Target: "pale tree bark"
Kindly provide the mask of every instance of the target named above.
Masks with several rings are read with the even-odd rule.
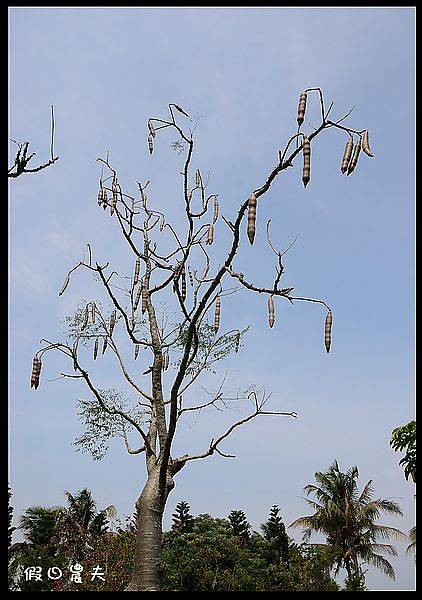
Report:
[[[326,112],[321,89],[312,87],[301,94],[297,119],[298,129],[279,153],[276,164],[261,183],[241,202],[236,215],[223,215],[217,193],[206,195],[207,184],[198,168],[191,176],[194,145],[193,132],[181,127],[176,119],[188,118],[187,113],[177,105],[169,104],[169,119],[148,119],[148,149],[153,153],[157,135],[164,129],[176,131],[179,137],[178,147],[186,152],[181,196],[186,225],[183,238],[166,219],[164,213],[153,208],[146,192],[148,184],[138,183],[139,199],[122,192],[117,173],[107,159],[98,159],[110,175],[101,179],[97,202],[116,219],[122,235],[135,257],[135,267],[128,288],[123,277],[119,286],[116,271],[109,272],[109,264],[93,263],[90,244],[88,260],[81,261],[68,272],[59,295],[63,294],[76,270],[82,268],[97,275],[112,305],[112,315],[106,315],[95,301],[90,301],[76,320],[72,344],[42,340],[44,346],[34,357],[31,385],[38,388],[43,352],[57,349],[72,361],[75,373],[61,373],[62,377],[82,377],[91,392],[93,404],[114,423],[120,423],[119,434],[113,428],[113,435],[121,435],[130,455],[145,455],[146,480],[137,502],[138,522],[133,571],[127,591],[159,591],[160,587],[163,515],[168,496],[174,486],[174,476],[190,461],[203,459],[216,453],[231,458],[220,447],[233,431],[259,416],[298,416],[294,411],[267,410],[268,395],[251,389],[242,397],[251,405],[251,410],[213,438],[201,454],[172,457],[172,450],[178,422],[188,413],[197,413],[205,407],[226,408],[223,385],[210,398],[191,405],[184,400],[186,391],[195,384],[203,371],[219,359],[215,350],[220,342],[227,348],[238,350],[241,331],[234,329],[219,335],[221,303],[225,296],[239,289],[245,289],[268,297],[270,328],[275,324],[273,298],[277,297],[293,304],[296,300],[317,303],[327,310],[324,335],[327,353],[331,343],[331,310],[324,300],[292,295],[294,287],[281,287],[284,251],[277,250],[271,240],[268,221],[266,233],[269,246],[277,258],[275,280],[265,286],[252,283],[249,276],[235,270],[233,264],[243,238],[241,226],[246,223],[248,242],[254,243],[256,214],[262,198],[278,175],[293,165],[294,160],[303,156],[302,179],[305,188],[310,180],[310,149],[315,138],[327,129],[337,129],[349,139],[365,139],[365,130],[357,131],[340,124],[350,113],[334,122],[328,119],[332,104]],[[125,381],[136,393],[147,418],[140,419],[124,406],[107,401],[90,373],[79,361],[78,343],[94,344],[94,361],[98,355],[99,340],[116,355]],[[140,347],[151,356],[141,379],[133,377],[125,365],[120,348],[113,336],[114,326],[122,327],[137,353]],[[319,94],[322,123],[307,136],[300,131],[304,118],[307,96],[311,91]],[[180,315],[179,325],[173,329],[161,323],[158,315],[159,297],[164,291],[176,300]],[[219,215],[230,233],[229,247],[220,251],[217,265],[213,267],[207,247],[214,243],[215,227]],[[208,339],[205,352],[200,340],[207,317],[214,313],[213,335]],[[171,360],[176,373],[166,391],[163,378],[176,347],[181,350],[180,358]],[[157,240],[164,231],[172,242],[172,249],[160,255]],[[139,436],[140,448],[130,448],[127,429]],[[354,161],[353,172],[358,156],[350,155],[346,167]],[[236,288],[225,286],[225,280],[240,287]],[[142,318],[147,325],[142,328]]]

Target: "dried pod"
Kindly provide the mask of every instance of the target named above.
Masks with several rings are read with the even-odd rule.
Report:
[[[208,273],[209,269],[209,263],[207,262],[204,268],[201,278],[202,282],[205,279]]]
[[[214,235],[214,228],[213,224],[210,224],[208,231],[208,233],[206,242],[209,246],[210,245],[213,243]]]
[[[343,174],[347,171],[352,153],[354,144],[352,135],[347,142],[345,148],[342,160],[341,169],[341,173]]]
[[[190,284],[192,287],[194,284],[193,272],[192,267],[188,266],[188,272]]]
[[[269,324],[270,328],[272,328],[274,324],[275,321],[274,303],[272,296],[269,296],[268,301],[268,308],[269,320]]]
[[[138,356],[140,347],[140,344],[136,343],[138,344],[135,344],[134,353],[134,360],[136,360]]]
[[[102,196],[103,208],[106,208],[108,201],[107,191],[106,188],[102,188]]]
[[[347,175],[349,175],[354,171],[357,164],[359,155],[361,150],[361,139],[359,138],[357,143],[356,143],[352,157],[348,167]]]
[[[217,193],[214,197],[214,206],[213,219],[213,223],[214,225],[217,220],[219,212],[218,196]]]
[[[81,328],[81,330],[84,330],[88,324],[89,318],[89,305],[87,304],[85,308],[83,320]]]
[[[329,309],[326,316],[325,323],[325,345],[327,353],[329,353],[331,344],[331,339],[332,317],[332,313],[330,309]]]
[[[148,136],[148,145],[149,153],[152,154],[153,152],[153,139],[150,133]]]
[[[75,372],[77,369],[77,352],[78,340],[75,340],[72,350],[73,360],[73,366]]]
[[[240,333],[239,330],[236,334],[235,339],[235,353],[238,353],[240,341]]]
[[[144,281],[141,286],[142,287],[141,296],[142,297],[141,304],[141,310],[142,314],[144,314],[146,310],[147,306],[147,292]]]
[[[92,302],[91,305],[91,317],[92,323],[95,323],[96,307],[94,302]]]
[[[169,354],[167,350],[163,353],[162,358],[162,368],[163,370],[167,370],[169,366]]]
[[[187,194],[187,201],[190,202],[192,198],[192,191],[188,191]]]
[[[183,302],[185,301],[187,292],[186,285],[186,276],[185,269],[183,269],[181,273],[181,297]]]
[[[362,145],[362,149],[368,156],[373,157],[374,157],[374,154],[371,152],[369,144],[369,134],[368,130],[365,130],[363,134]]]
[[[70,279],[69,275],[67,275],[65,279],[62,287],[58,295],[61,296],[63,294],[67,287],[69,283]]]
[[[151,135],[154,139],[156,137],[156,133],[155,129],[152,124],[150,120],[148,120],[148,127]]]
[[[163,215],[160,220],[159,228],[161,232],[162,231],[163,231],[165,224],[165,220]]]
[[[99,191],[98,190],[97,201],[100,207],[103,201],[103,191],[101,187]]]
[[[302,179],[305,189],[310,180],[310,158],[311,154],[310,143],[308,138],[305,134],[303,137],[303,168]]]
[[[116,321],[116,310],[114,310],[111,315],[110,317],[109,328],[109,334],[111,338],[113,331]]]
[[[135,286],[138,282],[140,270],[140,257],[137,257],[135,267],[133,285]]]
[[[104,336],[103,341],[102,354],[104,354],[106,350],[108,343],[108,341],[107,336]]]
[[[99,344],[99,337],[96,337],[94,344],[93,356],[93,360],[96,360],[98,352]]]
[[[298,126],[300,127],[304,121],[305,112],[306,110],[307,98],[307,94],[308,93],[304,92],[300,94],[300,96],[298,106],[298,113],[297,118]]]
[[[118,194],[118,190],[117,183],[113,181],[112,186],[112,195],[110,205],[110,215],[113,215],[117,202]]]
[[[131,329],[134,330],[135,326],[135,317],[134,310],[132,310],[130,321]]]
[[[35,355],[33,359],[32,371],[31,376],[31,388],[33,388],[37,389],[39,385],[39,381],[42,364],[41,359],[37,356]]]
[[[137,308],[141,297],[142,289],[142,283],[138,288],[133,307],[133,311],[136,311]]]
[[[219,330],[220,322],[221,302],[220,295],[217,295],[215,307],[214,320],[214,330],[216,334]]]
[[[195,182],[198,187],[201,185],[201,176],[200,171],[198,168],[195,173]]]
[[[256,221],[256,209],[257,201],[256,197],[254,193],[252,193],[248,201],[248,211],[247,228],[247,232],[248,238],[251,244],[253,244],[255,235]]]

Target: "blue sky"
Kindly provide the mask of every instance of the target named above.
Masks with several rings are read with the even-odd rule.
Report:
[[[112,442],[106,458],[96,463],[86,454],[76,453],[72,442],[83,430],[76,416],[76,399],[89,396],[81,382],[54,380],[65,366],[59,356],[44,355],[41,387],[36,392],[29,387],[32,359],[41,338],[64,340],[64,319],[82,301],[100,297],[102,292],[89,276],[78,271],[65,294],[57,297],[66,274],[83,256],[89,242],[100,262],[110,260],[116,269],[130,275],[133,263],[117,233],[117,223],[96,206],[100,164],[107,151],[126,192],[135,195],[138,181],[150,180],[149,199],[180,227],[181,157],[170,148],[175,136],[162,132],[150,157],[146,142],[148,117],[167,117],[167,105],[173,101],[198,118],[193,166],[210,175],[209,191],[219,194],[222,213],[233,220],[240,205],[276,165],[278,152],[295,132],[297,103],[302,89],[318,86],[323,90],[326,106],[334,102],[331,117],[337,120],[355,106],[346,124],[353,129],[369,129],[373,159],[362,154],[355,172],[348,177],[339,171],[346,135],[334,128],[317,137],[312,147],[312,179],[305,190],[301,181],[301,164],[281,174],[259,205],[256,242],[252,248],[245,237],[234,266],[258,286],[273,282],[274,258],[265,242],[265,223],[270,217],[273,242],[283,249],[298,238],[284,258],[284,286],[294,286],[296,295],[324,299],[333,309],[333,342],[329,356],[323,346],[324,310],[319,304],[275,302],[276,324],[269,330],[265,298],[240,292],[222,302],[222,329],[250,327],[241,350],[200,382],[208,389],[216,389],[227,371],[227,393],[254,384],[270,393],[273,409],[298,412],[298,419],[262,417],[235,432],[222,449],[237,456],[234,461],[217,456],[189,465],[179,474],[167,505],[165,528],[178,501],[187,500],[194,515],[205,512],[222,517],[241,507],[256,530],[274,503],[280,505],[286,525],[308,512],[302,488],[337,458],[341,468],[359,467],[361,486],[373,478],[376,497],[395,498],[403,508],[404,518],[383,520],[407,532],[415,523],[414,485],[404,479],[398,456],[388,447],[392,429],[415,418],[415,7],[287,8],[180,8],[70,8],[9,7],[9,138],[30,142],[36,161],[46,162],[50,149],[50,105],[54,105],[56,122],[55,149],[60,161],[40,173],[9,181],[9,467],[16,518],[27,506],[64,504],[64,492],[90,487],[100,506],[115,504],[121,517],[130,514],[143,483],[143,457],[128,456],[119,439]],[[224,414],[209,412],[180,425],[175,453],[200,451],[240,413],[240,409]],[[400,557],[392,559],[397,581],[369,569],[366,582],[372,590],[414,590],[414,558],[404,555],[405,545],[395,542]],[[98,386],[119,385],[107,359],[94,365]],[[317,94],[309,94],[305,131],[311,132],[320,120]],[[229,241],[221,219],[216,225],[215,256]],[[168,386],[175,371],[170,368],[165,377]],[[300,530],[288,531],[299,542]],[[195,397],[203,398],[204,391],[198,386]]]

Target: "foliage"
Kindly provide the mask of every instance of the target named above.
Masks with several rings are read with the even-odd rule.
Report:
[[[279,516],[280,509],[277,505],[273,505],[270,510],[269,517],[267,521],[260,526],[266,543],[266,556],[268,564],[278,564],[281,560],[286,564],[289,560],[289,538],[286,533],[285,526],[280,515]]]
[[[230,530],[233,535],[238,537],[244,541],[249,541],[251,536],[251,527],[247,520],[245,513],[241,510],[232,510],[228,516],[228,520],[230,524]]]
[[[12,541],[12,539],[13,533],[16,529],[17,528],[12,526],[13,516],[14,509],[10,502],[11,502],[12,495],[13,495],[10,488],[10,485],[8,485],[8,548],[10,548]]]
[[[405,456],[399,461],[399,465],[404,466],[404,475],[407,481],[411,477],[413,482],[416,483],[416,421],[413,420],[402,426],[396,427],[392,432],[392,436],[389,443],[396,452],[405,450]]]
[[[186,533],[192,530],[194,516],[190,514],[190,508],[189,504],[185,501],[181,501],[175,506],[175,511],[172,515],[173,524],[172,525],[172,530],[176,530],[182,533]]]
[[[358,490],[357,480],[359,475],[357,467],[353,467],[343,474],[340,470],[336,460],[327,471],[314,473],[318,485],[307,485],[304,489],[308,496],[314,493],[316,500],[305,499],[314,510],[314,514],[297,519],[291,526],[303,528],[304,540],[308,540],[313,532],[324,534],[335,555],[333,559],[337,574],[341,566],[345,568],[350,582],[360,579],[364,580],[359,561],[379,568],[388,576],[394,579],[394,570],[391,564],[382,554],[397,556],[396,550],[393,546],[378,542],[391,537],[402,538],[406,535],[396,528],[375,524],[382,512],[395,516],[403,514],[398,504],[394,501],[381,499],[372,500],[373,494],[372,480],[368,481],[360,494]]]

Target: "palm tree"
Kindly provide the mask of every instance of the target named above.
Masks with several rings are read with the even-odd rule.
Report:
[[[372,565],[380,569],[388,576],[394,579],[395,575],[392,565],[382,554],[397,556],[397,552],[394,546],[380,542],[379,540],[388,540],[391,536],[401,539],[406,538],[405,534],[398,529],[375,523],[382,513],[397,516],[403,514],[397,502],[386,499],[373,499],[374,490],[372,486],[372,480],[368,481],[360,494],[357,483],[359,474],[356,465],[343,474],[340,470],[336,460],[327,471],[314,473],[317,485],[307,485],[304,489],[307,495],[314,494],[317,500],[304,499],[316,511],[312,515],[301,517],[293,522],[289,527],[303,527],[303,539],[307,542],[314,531],[326,535],[327,545],[333,548],[335,558],[332,563],[336,565],[335,575],[343,566],[347,573],[347,582],[358,581],[364,584],[364,577],[359,561]]]
[[[410,543],[406,549],[406,554],[408,554],[411,552],[416,552],[416,526],[415,526],[410,529],[408,538],[410,542]]]
[[[64,509],[61,507],[49,507],[36,506],[29,507],[21,517],[19,527],[23,532],[27,541],[30,546],[42,546],[48,544],[55,533],[57,525],[63,514]]]

